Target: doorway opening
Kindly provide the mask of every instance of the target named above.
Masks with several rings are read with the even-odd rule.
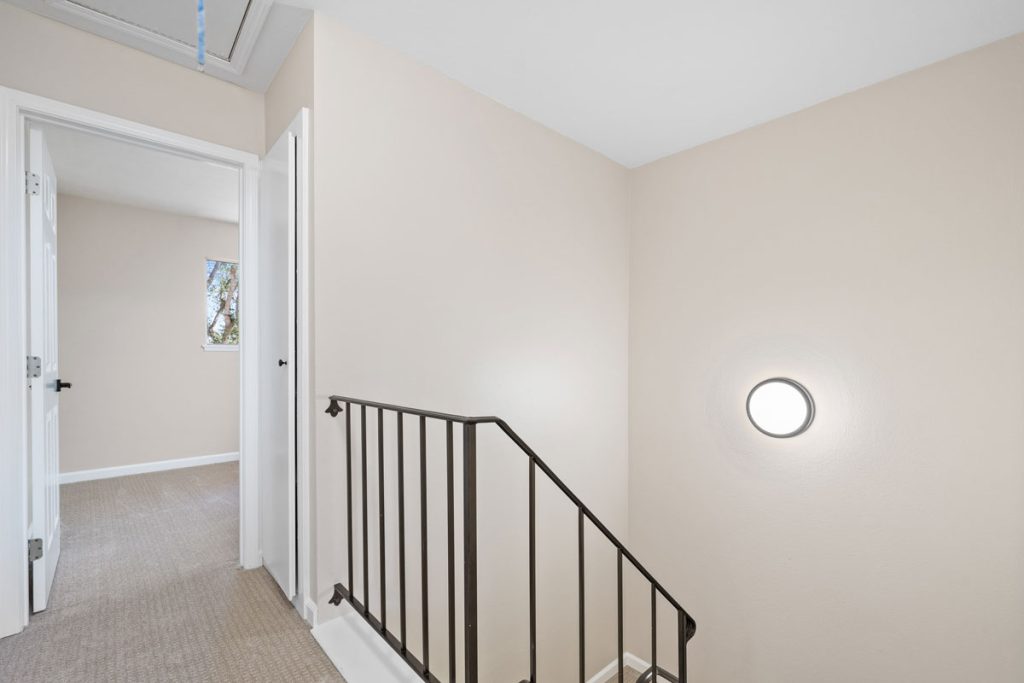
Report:
[[[266,566],[274,582],[307,622],[315,622],[315,604],[307,589],[309,572],[308,375],[306,326],[308,113],[303,111],[285,134],[283,163],[39,97],[0,88],[0,162],[3,166],[3,218],[0,254],[7,277],[1,331],[12,343],[3,354],[0,381],[4,454],[11,453],[0,488],[16,514],[0,522],[0,586],[18,599],[0,608],[0,639],[29,625],[29,613],[45,609],[61,564],[61,486],[98,486],[131,476],[194,479],[205,470],[238,482],[233,494],[195,489],[192,496],[235,498],[238,549],[229,548],[231,564],[246,569]],[[284,402],[276,388],[267,391],[270,363],[287,386]],[[271,546],[287,559],[275,569],[266,559]],[[288,283],[288,294],[277,297],[270,279]],[[290,247],[260,249],[267,239]],[[120,494],[108,490],[98,495],[108,503]],[[267,524],[284,516],[288,524]],[[164,503],[176,493],[157,495]],[[267,332],[287,331],[272,339]]]
[[[238,470],[240,430],[240,336],[239,169],[190,158],[50,122],[32,122],[28,130],[29,306],[29,354],[42,371],[29,386],[31,475],[59,472],[58,481],[30,487],[30,525],[41,545],[41,557],[31,562],[31,611],[46,609],[61,549],[59,528],[61,509],[78,516],[64,521],[64,530],[73,535],[85,521],[108,516],[68,550],[90,557],[89,543],[121,546],[123,558],[131,545],[120,545],[126,515],[139,524],[153,512],[173,507],[169,501],[192,498],[194,503],[162,519],[168,526],[194,512],[194,526],[228,536],[227,558],[238,563]],[[123,499],[124,514],[103,504],[110,497]],[[229,498],[203,515],[203,504]],[[188,473],[149,475],[188,468]],[[62,493],[72,497],[61,506]]]

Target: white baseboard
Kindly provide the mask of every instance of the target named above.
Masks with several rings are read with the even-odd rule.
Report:
[[[60,484],[67,484],[79,482],[170,470],[236,461],[240,460],[238,452],[225,453],[167,460],[131,465],[102,468],[60,473]]]
[[[308,625],[312,628],[318,627],[318,609],[316,603],[309,599],[305,599],[304,610],[303,616]]]
[[[608,681],[616,679],[618,674],[618,660],[615,659],[586,682],[589,683],[605,683]],[[624,665],[642,673],[650,667],[650,664],[632,653],[626,652],[622,654]]]
[[[347,683],[422,683],[422,679],[415,674],[413,670],[346,600],[340,605],[340,615],[314,627],[311,633]]]
[[[347,601],[341,604],[341,615],[313,628],[311,633],[348,683],[419,683],[420,679],[400,656],[383,640],[378,632],[372,629]],[[605,683],[616,679],[618,674],[618,659],[611,662],[586,682],[589,683]],[[649,668],[650,664],[632,653],[625,652],[622,659],[625,665],[641,673]]]

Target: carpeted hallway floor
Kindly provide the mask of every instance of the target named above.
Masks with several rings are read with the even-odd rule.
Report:
[[[265,570],[238,570],[238,464],[232,463],[66,485],[62,487],[62,553],[48,610],[33,617],[26,631],[0,641],[0,681],[34,682],[97,681],[151,682],[164,681],[338,681],[342,679]]]

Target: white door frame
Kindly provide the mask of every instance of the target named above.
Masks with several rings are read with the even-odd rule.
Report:
[[[12,89],[0,88],[0,596],[0,637],[20,631],[28,622],[27,510],[29,473],[27,441],[28,405],[26,371],[28,305],[26,203],[24,199],[25,143],[28,121],[46,121],[201,160],[239,169],[241,289],[240,294],[240,330],[243,341],[240,348],[240,564],[245,570],[261,566],[257,459],[259,402],[258,381],[258,192],[259,156],[249,153]],[[298,308],[301,351],[298,400],[299,420],[299,561],[306,570],[299,573],[297,603],[307,620],[315,619],[315,598],[308,593],[309,543],[309,440],[304,428],[309,423],[308,244],[308,216],[303,215],[298,237],[300,280]],[[303,164],[308,170],[309,158],[306,142]],[[300,191],[308,203],[308,187]]]
[[[303,106],[297,114],[298,130],[292,130],[297,137],[297,144],[296,233],[295,239],[297,280],[295,309],[296,317],[295,359],[297,368],[296,387],[296,414],[295,418],[297,463],[296,472],[297,482],[298,558],[295,605],[310,626],[317,626],[316,596],[311,589],[313,576],[311,547],[311,448],[310,437],[313,432],[312,398],[312,329],[310,324],[311,298],[310,278],[311,274],[310,228],[311,218],[310,184],[312,169],[310,138],[311,134],[310,110]]]

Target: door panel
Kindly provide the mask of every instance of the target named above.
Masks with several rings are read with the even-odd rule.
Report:
[[[31,498],[30,536],[42,540],[42,557],[32,562],[32,611],[37,612],[46,608],[60,552],[59,427],[59,386],[57,311],[57,254],[56,177],[42,130],[31,129],[29,133],[29,171],[39,181],[28,200],[30,252],[29,265],[30,289],[30,354],[41,358],[41,375],[30,382]]]
[[[295,374],[296,174],[296,137],[289,129],[274,145],[263,160],[260,177],[260,235],[259,239],[260,281],[260,424],[259,467],[261,520],[260,525],[261,546],[264,565],[290,600],[296,594],[296,545]]]

